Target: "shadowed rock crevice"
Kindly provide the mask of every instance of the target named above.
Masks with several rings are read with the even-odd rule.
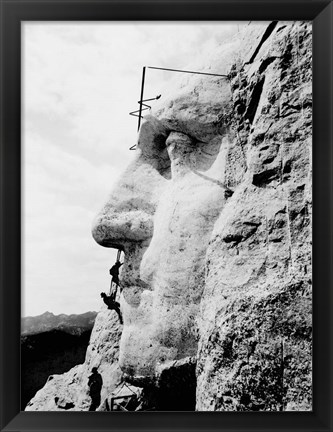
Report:
[[[272,21],[268,26],[259,43],[250,59],[246,64],[250,64],[254,61],[262,46],[265,42],[270,36],[278,23],[278,21]]]
[[[157,381],[157,385],[145,388],[144,394],[149,401],[150,405],[154,406],[155,410],[160,411],[194,411],[196,403],[196,375],[195,371],[196,367],[196,363],[194,358],[188,358],[183,360],[174,362],[168,366],[165,367],[159,376]]]
[[[277,58],[278,57],[271,56],[273,57],[268,57],[262,61],[258,70],[260,74],[264,72],[270,64],[274,62]]]
[[[244,118],[250,122],[251,123],[252,123],[257,111],[265,80],[265,79],[264,75],[255,85],[251,94],[249,104],[245,113]]]
[[[258,187],[263,187],[267,184],[274,180],[278,179],[279,177],[280,168],[279,167],[275,167],[270,169],[257,173],[253,175],[253,184]]]

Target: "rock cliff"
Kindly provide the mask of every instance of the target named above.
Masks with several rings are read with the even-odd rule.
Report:
[[[27,409],[59,409],[49,402],[56,393],[75,405],[74,411],[87,409],[86,379],[92,366],[99,366],[106,383],[102,399],[108,395],[122,379],[159,393],[154,400],[161,400],[160,409],[183,409],[170,401],[182,390],[183,399],[192,400],[196,410],[239,410],[243,411],[312,410],[311,353],[311,171],[312,113],[311,24],[306,22],[273,22],[247,25],[235,37],[212,50],[201,65],[193,65],[192,69],[221,76],[189,74],[178,75],[145,119],[139,133],[136,158],[121,178],[94,223],[93,236],[100,245],[122,249],[126,255],[121,275],[123,290],[121,302],[125,325],[119,329],[113,311],[102,310],[97,317],[85,363],[63,376],[55,377],[33,399]]]
[[[116,313],[104,307],[97,315],[87,351],[84,363],[76,366],[64,374],[58,375],[50,375],[44,387],[36,393],[35,397],[29,402],[25,410],[30,411],[88,411],[91,401],[88,392],[88,378],[91,374],[92,367],[97,367],[103,378],[103,385],[101,395],[101,400],[104,401],[117,386],[121,381],[121,372],[118,365],[119,341],[121,334],[121,330]]]
[[[237,146],[243,150],[239,156],[235,154],[237,150],[230,148],[229,158],[238,158],[238,179],[230,171],[226,182],[234,191],[215,223],[206,256],[206,281],[201,303],[201,318],[197,370],[197,410],[311,410],[311,268],[311,215],[312,211],[311,182],[312,109],[311,60],[311,31],[308,23],[289,25],[273,22],[266,30],[267,40],[263,42],[264,36],[245,59],[241,67],[236,65],[231,69],[232,111],[237,137]]]

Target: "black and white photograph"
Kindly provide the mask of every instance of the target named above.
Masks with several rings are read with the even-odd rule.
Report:
[[[21,24],[22,104],[22,179],[21,368],[21,411],[46,412],[131,411],[308,412],[313,410],[312,347],[312,68],[312,21],[117,21],[69,21],[26,21]]]

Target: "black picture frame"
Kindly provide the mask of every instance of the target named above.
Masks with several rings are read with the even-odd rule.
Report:
[[[333,11],[332,1],[324,0],[187,0],[136,0],[100,0],[66,0],[0,0],[1,8],[1,190],[1,308],[0,323],[1,327],[0,372],[0,425],[1,431],[151,431],[313,431],[324,432],[333,430],[332,369],[332,199],[332,73],[333,41],[332,37]],[[197,21],[226,20],[313,20],[313,72],[314,82],[313,152],[314,172],[313,255],[314,275],[313,317],[314,321],[313,384],[314,403],[312,412],[239,412],[193,412],[162,412],[116,413],[46,412],[20,412],[20,305],[21,283],[21,103],[21,21],[36,21],[185,20]]]

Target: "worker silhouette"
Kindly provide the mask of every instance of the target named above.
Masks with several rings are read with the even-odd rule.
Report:
[[[124,264],[117,260],[115,264],[110,268],[109,272],[112,277],[111,282],[110,292],[113,296],[115,300],[116,297],[117,291],[118,286],[120,286],[119,281],[119,271],[120,267]],[[115,284],[115,288],[112,292],[112,286],[113,282]],[[121,289],[120,287],[120,291],[121,293]]]
[[[117,302],[115,300],[113,296],[108,296],[103,292],[100,294],[103,299],[104,303],[108,306],[108,309],[113,310],[115,310],[117,313],[119,318],[120,324],[124,324],[123,323],[122,315],[120,309],[120,304]]]
[[[90,396],[92,401],[90,406],[89,411],[97,411],[95,410],[99,407],[101,400],[101,391],[103,384],[102,376],[101,375],[96,367],[92,367],[92,373],[89,377],[88,381],[89,393]]]

